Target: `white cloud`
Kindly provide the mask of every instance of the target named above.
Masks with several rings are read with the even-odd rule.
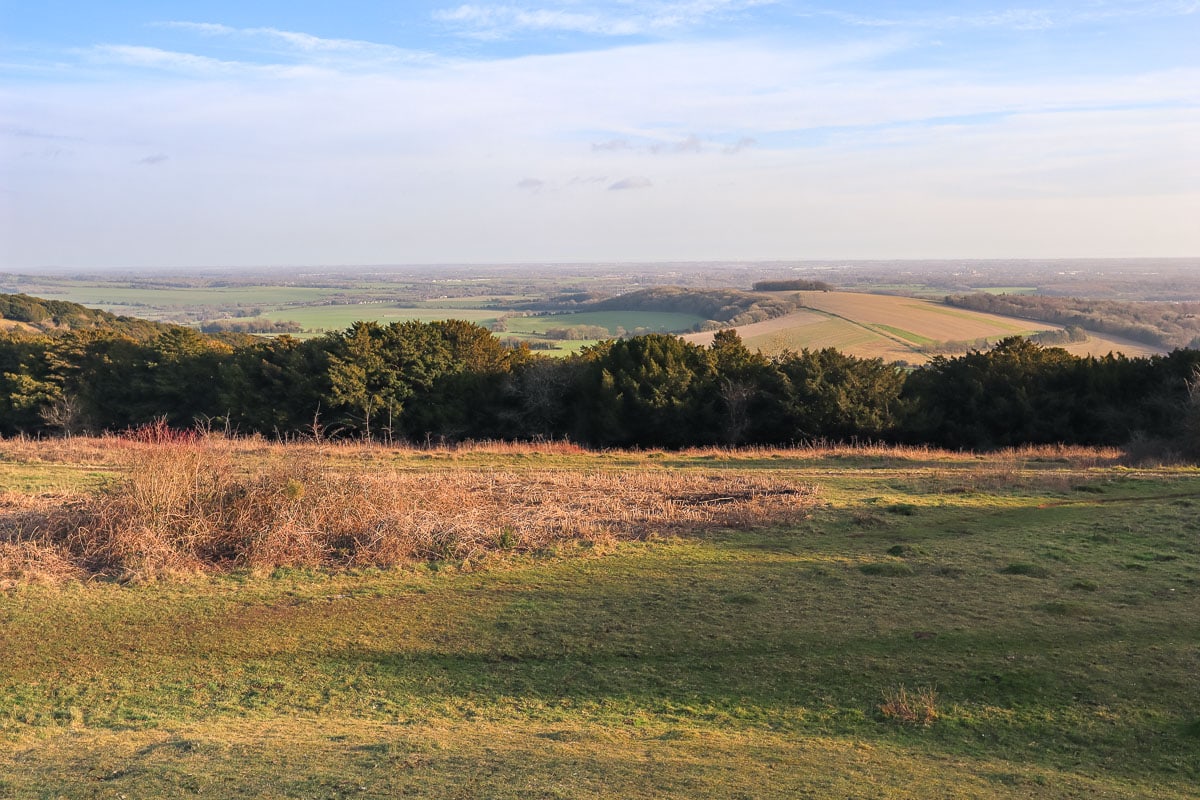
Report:
[[[227,35],[236,33],[237,29],[221,24],[186,21],[166,21],[162,22],[151,23],[152,27],[180,29],[207,35]]]
[[[203,36],[251,40],[278,45],[280,49],[274,54],[315,59],[323,63],[349,65],[368,63],[378,66],[401,63],[434,63],[437,59],[432,54],[364,40],[320,37],[307,33],[268,27],[236,28],[216,23],[181,21],[154,22],[153,27],[176,29],[193,32]]]
[[[456,28],[465,35],[483,39],[499,39],[522,33],[551,32],[566,32],[605,36],[628,36],[658,33],[695,27],[756,7],[773,4],[776,0],[691,0],[684,2],[643,2],[602,5],[568,2],[549,7],[467,4],[435,11],[434,19]]]
[[[88,50],[87,54],[97,61],[121,64],[126,66],[157,69],[162,69],[205,74],[230,74],[241,69],[245,66],[237,62],[227,61],[194,54],[165,50],[153,47],[125,45],[96,45]]]

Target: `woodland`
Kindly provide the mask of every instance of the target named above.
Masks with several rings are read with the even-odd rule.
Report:
[[[211,336],[180,326],[147,322],[19,295],[3,296],[7,318],[26,324],[0,333],[0,435],[46,435],[128,430],[152,423],[179,429],[203,428],[286,439],[346,437],[393,442],[565,439],[595,447],[678,447],[838,441],[872,441],[974,449],[1040,444],[1138,445],[1194,454],[1200,442],[1200,351],[1183,349],[1151,358],[1081,357],[1019,337],[959,356],[938,356],[915,370],[826,348],[767,356],[749,350],[734,331],[721,331],[707,348],[662,333],[607,340],[567,358],[547,359],[522,346],[508,346],[479,325],[457,320],[356,323],[343,330],[304,340],[285,336],[259,338],[233,333]]]

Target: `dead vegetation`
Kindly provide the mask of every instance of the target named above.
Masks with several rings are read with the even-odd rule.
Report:
[[[1013,469],[1043,465],[1058,468],[1064,466],[1083,469],[1135,463],[1125,449],[1056,444],[1007,448],[988,454],[923,445],[909,445],[864,441],[847,442],[819,439],[781,446],[745,445],[736,447],[716,446],[685,448],[674,452],[657,449],[625,451],[631,458],[657,458],[670,454],[683,458],[733,461],[782,459],[843,461],[861,459],[902,462],[940,462],[969,465],[983,461]],[[216,442],[241,456],[272,456],[283,446],[291,453],[311,459],[348,457],[365,459],[402,458],[409,456],[437,456],[452,461],[457,457],[476,455],[514,456],[586,456],[609,451],[591,449],[567,440],[517,441],[489,440],[385,444],[354,439],[288,441],[282,445],[259,435],[232,437],[209,435],[200,437],[210,444]],[[140,441],[116,434],[51,438],[16,437],[0,440],[0,462],[30,463],[63,463],[121,467],[158,448],[161,443]]]
[[[903,684],[897,687],[884,689],[882,693],[882,702],[877,706],[881,719],[903,724],[929,726],[933,724],[940,716],[937,705],[938,699],[937,692],[931,687],[919,687],[910,691]]]
[[[714,527],[754,527],[794,522],[807,514],[814,501],[815,489],[776,476],[714,471],[635,470],[600,472],[529,470],[519,472],[453,468],[407,471],[378,467],[332,470],[310,450],[275,447],[262,467],[248,472],[237,465],[238,446],[216,440],[125,448],[125,475],[96,494],[0,503],[0,580],[106,576],[125,580],[242,568],[390,566],[428,560],[476,560],[495,550],[533,551],[566,540],[600,541],[687,532]]]

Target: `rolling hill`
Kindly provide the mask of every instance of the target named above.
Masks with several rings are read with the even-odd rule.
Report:
[[[748,347],[771,354],[789,350],[834,348],[853,355],[920,364],[938,352],[953,353],[1015,335],[1029,336],[1046,331],[1060,330],[1062,326],[951,307],[938,302],[903,296],[842,292],[803,292],[798,294],[804,308],[786,315],[736,328]],[[1164,351],[1160,348],[1089,331],[1087,340],[1063,346],[1073,354],[1102,356],[1110,352],[1120,352],[1130,356],[1144,356]],[[711,331],[685,335],[685,340],[705,345],[713,339]]]

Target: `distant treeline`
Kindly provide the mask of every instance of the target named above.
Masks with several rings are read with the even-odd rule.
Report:
[[[1186,303],[1098,300],[1028,295],[976,293],[950,296],[944,300],[947,304],[972,310],[1037,320],[1089,329],[1165,348],[1200,347],[1200,303]]]
[[[696,330],[715,330],[758,322],[790,313],[801,305],[795,298],[776,297],[733,289],[706,289],[666,286],[648,288],[610,297],[600,297],[590,292],[569,292],[540,301],[515,305],[518,310],[538,312],[570,311],[575,312],[606,311],[634,311],[679,313],[702,317],[704,321],[696,326]]]
[[[290,320],[278,321],[260,317],[223,319],[211,320],[202,324],[200,328],[203,333],[220,333],[229,332],[249,334],[281,334],[302,332],[303,328],[299,323]]]
[[[974,350],[988,350],[1005,337],[979,337],[971,340],[947,340],[919,346],[916,350],[927,355],[961,355]],[[1088,334],[1083,328],[1068,325],[1065,329],[1043,331],[1032,334],[1027,337],[1030,341],[1042,346],[1057,346],[1065,344],[1088,341]]]
[[[1200,351],[1182,350],[1154,358],[1081,358],[1016,337],[960,357],[935,357],[927,366],[908,372],[877,359],[860,359],[831,349],[767,356],[749,351],[733,331],[720,331],[708,348],[662,334],[606,341],[568,358],[552,359],[502,345],[488,330],[464,321],[378,323],[360,322],[343,331],[303,341],[287,337],[227,344],[185,328],[170,328],[145,341],[104,329],[52,335],[0,335],[0,430],[4,435],[119,430],[164,418],[172,426],[189,429],[198,420],[221,429],[278,436],[351,436],[385,440],[566,438],[596,446],[682,446],[861,439],[933,444],[957,448],[990,448],[1031,443],[1123,444],[1136,437],[1169,441],[1177,448],[1199,451],[1200,390],[1190,391],[1200,366]]]
[[[792,298],[774,297],[731,289],[698,289],[675,287],[654,287],[587,304],[579,310],[616,311],[643,311],[685,313],[704,318],[705,322],[697,326],[697,330],[717,330],[724,327],[736,327],[770,319],[790,313],[799,307],[799,302]]]
[[[774,280],[760,281],[753,284],[753,291],[760,292],[803,291],[829,291],[833,289],[831,285],[822,281],[801,279],[790,279],[786,280]]]

